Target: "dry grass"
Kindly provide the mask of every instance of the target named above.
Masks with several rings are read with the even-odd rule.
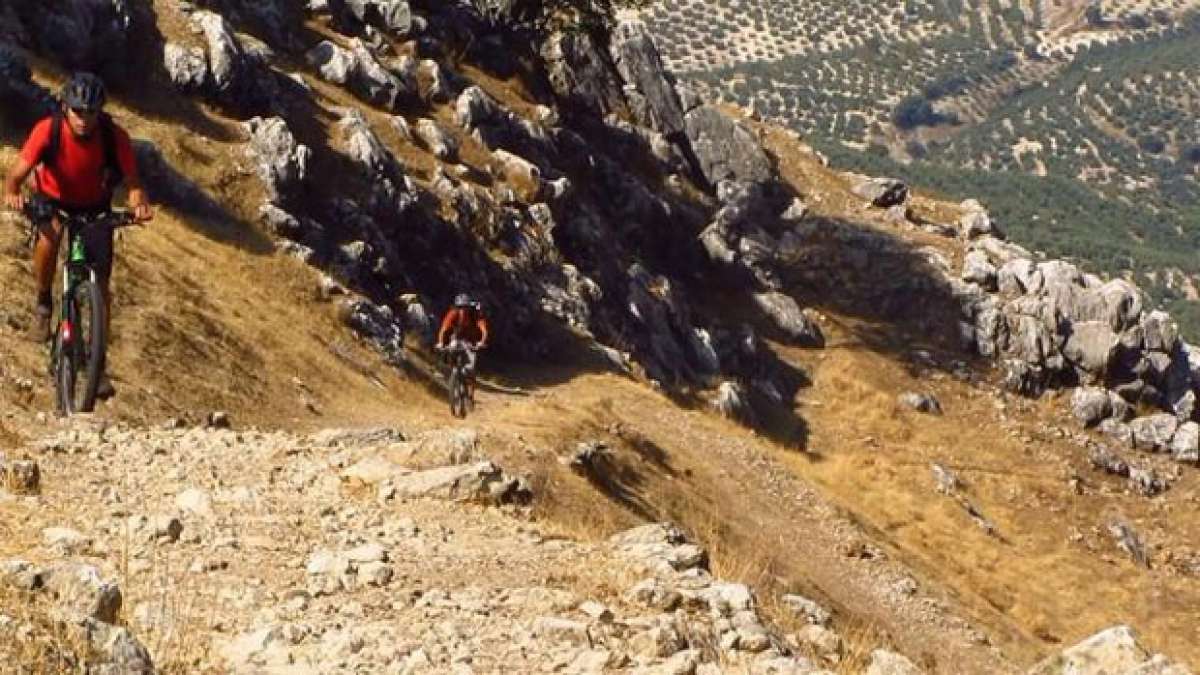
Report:
[[[57,675],[70,672],[78,672],[96,660],[84,636],[70,625],[51,617],[51,608],[45,605],[37,595],[16,590],[4,583],[0,583],[0,665],[19,666],[19,670],[5,671],[27,675]]]

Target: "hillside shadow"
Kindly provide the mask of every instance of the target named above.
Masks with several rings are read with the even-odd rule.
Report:
[[[836,316],[837,328],[850,336],[838,346],[856,346],[884,355],[904,365],[914,376],[932,370],[951,371],[961,364],[982,365],[984,361],[969,350],[959,329],[964,320],[961,300],[956,298],[940,263],[927,249],[897,234],[868,224],[833,218],[809,218],[804,225],[805,236],[797,260],[783,271],[787,290],[803,305]]]
[[[587,461],[574,468],[574,472],[586,479],[595,490],[620,507],[639,517],[643,522],[656,522],[660,520],[658,510],[652,501],[643,495],[647,480],[639,471],[623,462],[613,451],[598,452]]]
[[[255,226],[240,219],[193,181],[173,166],[153,144],[146,141],[134,140],[134,147],[139,167],[139,171],[154,205],[166,207],[186,217],[185,224],[208,238],[256,255],[267,255],[276,251],[272,241]]]

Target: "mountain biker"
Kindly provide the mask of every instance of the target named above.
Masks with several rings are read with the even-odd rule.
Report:
[[[469,396],[474,398],[477,351],[486,348],[489,335],[489,325],[482,311],[482,305],[466,293],[460,293],[455,298],[453,306],[449,309],[442,320],[436,343],[438,349],[444,349],[451,340],[460,340],[472,347],[466,351],[467,359],[465,370]]]
[[[102,111],[107,98],[104,84],[95,74],[81,72],[73,75],[61,91],[61,110],[34,125],[15,164],[8,173],[4,188],[4,202],[8,208],[22,212],[30,200],[42,200],[55,209],[74,215],[94,215],[110,210],[115,185],[123,181],[128,189],[128,201],[136,221],[145,222],[152,218],[153,213],[140,179],[129,135]],[[33,256],[33,265],[37,294],[31,336],[36,342],[45,342],[51,338],[52,293],[57,255],[63,232],[63,224],[56,213],[33,225],[38,229]],[[112,230],[89,232],[85,243],[99,279],[106,309],[111,309],[109,281],[111,275],[113,243]],[[21,187],[32,172],[35,184],[35,196],[27,201]],[[115,392],[106,374],[100,383],[99,395],[106,398]]]

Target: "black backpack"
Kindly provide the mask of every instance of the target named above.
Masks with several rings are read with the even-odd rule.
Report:
[[[110,115],[101,112],[98,123],[104,155],[104,166],[102,179],[104,184],[104,189],[111,199],[112,194],[123,179],[123,174],[117,158],[115,124]],[[49,142],[39,159],[42,166],[53,167],[61,148],[62,131],[66,121],[63,113],[60,109],[51,116],[51,126]]]

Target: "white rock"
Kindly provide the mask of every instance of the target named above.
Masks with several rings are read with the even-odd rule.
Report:
[[[191,488],[180,493],[176,498],[176,506],[185,513],[204,518],[212,516],[212,500],[209,494],[201,489]]]
[[[922,671],[904,656],[887,650],[877,649],[872,652],[870,661],[863,675],[921,675]]]
[[[68,556],[86,554],[92,547],[92,539],[73,529],[61,527],[53,527],[42,530],[43,545],[61,555]]]
[[[574,645],[589,644],[589,639],[586,625],[580,622],[556,617],[541,617],[536,619],[532,627],[532,631],[535,637],[557,641],[567,642]]]
[[[386,562],[388,559],[388,553],[382,546],[377,543],[367,543],[345,552],[344,557],[350,561],[357,563]]]
[[[384,586],[390,581],[393,575],[392,567],[385,563],[376,561],[367,563],[359,567],[358,572],[358,576],[369,584],[375,586]]]
[[[579,610],[592,619],[601,623],[611,623],[614,618],[612,611],[603,604],[593,601],[586,601],[580,605]]]
[[[832,617],[829,611],[817,603],[800,595],[789,594],[782,596],[781,601],[799,617],[806,619],[811,624],[822,626],[827,626]]]

